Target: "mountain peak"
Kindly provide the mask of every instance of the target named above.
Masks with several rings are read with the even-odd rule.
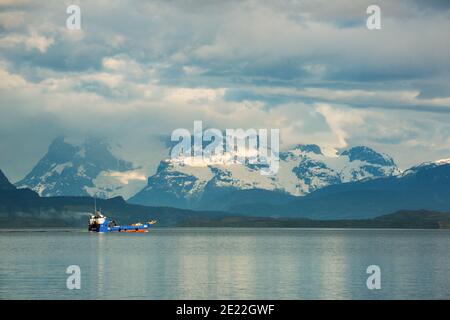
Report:
[[[379,153],[372,149],[368,147],[364,146],[356,146],[342,152],[340,156],[348,156],[350,162],[357,160],[364,161],[369,163],[382,165],[387,166],[391,166],[395,164],[392,158],[386,155]]]
[[[435,163],[439,165],[450,164],[450,158],[448,158],[444,159],[436,160]]]
[[[63,162],[68,161],[72,158],[73,154],[77,152],[79,148],[73,145],[66,142],[64,137],[63,136],[59,136],[52,141],[48,148],[47,155],[48,157],[53,159],[54,161],[62,163]]]
[[[16,189],[14,185],[10,183],[10,182],[7,177],[6,177],[2,171],[1,169],[0,172],[0,190],[12,190]]]
[[[434,161],[426,162],[416,165],[402,172],[401,177],[420,173],[431,169],[438,168],[446,168],[450,166],[450,158],[448,159],[442,159]]]
[[[314,144],[298,144],[292,149],[295,150],[299,150],[303,152],[308,152],[320,155],[322,155],[322,153],[321,149],[318,145]]]
[[[234,194],[251,190],[265,197],[271,192],[284,194],[290,196],[302,196],[324,187],[348,182],[390,176],[397,173],[398,169],[393,162],[385,165],[390,158],[365,147],[353,148],[345,152],[343,157],[330,156],[323,154],[320,147],[314,144],[300,144],[280,153],[279,171],[275,176],[267,177],[260,174],[256,166],[248,165],[217,165],[199,166],[162,160],[155,175],[149,177],[147,186],[136,195],[128,200],[132,203],[163,206],[175,206],[184,208],[221,209],[228,206],[230,192]],[[243,193],[242,201],[245,201],[247,193]],[[361,159],[361,161],[353,161],[349,160]]]
[[[70,142],[64,137],[60,136],[53,140],[49,146],[48,151],[25,178],[16,184],[20,187],[28,187],[37,192],[42,196],[58,196],[62,195],[75,196],[83,196],[94,195],[101,198],[106,198],[119,195],[129,197],[145,185],[145,176],[141,185],[142,175],[131,162],[120,159],[114,155],[108,142],[104,139],[96,137],[88,137],[84,141]]]

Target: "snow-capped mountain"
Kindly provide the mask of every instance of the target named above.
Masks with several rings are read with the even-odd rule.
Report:
[[[155,175],[149,177],[147,186],[129,200],[134,203],[149,205],[172,206],[187,208],[212,208],[206,203],[205,199],[217,201],[227,201],[233,191],[254,190],[260,190],[276,192],[292,196],[302,196],[320,188],[341,183],[395,175],[400,172],[391,157],[378,153],[367,147],[355,147],[332,156],[324,155],[320,147],[316,145],[298,145],[293,148],[280,154],[280,163],[278,173],[272,176],[265,176],[261,174],[259,165],[228,163],[219,164],[206,161],[179,161],[179,159],[166,159],[161,162]],[[215,204],[214,208],[225,208]]]
[[[35,191],[42,196],[85,196],[89,195],[104,198],[108,198],[120,195],[127,198],[134,194],[145,185],[146,177],[144,173],[130,162],[120,159],[113,154],[111,146],[105,140],[91,137],[78,144],[71,143],[62,137],[58,137],[50,145],[47,152],[26,177],[15,184],[19,188],[27,187]]]
[[[371,218],[401,210],[419,210],[423,208],[435,211],[446,212],[450,211],[450,160],[440,160],[433,162],[428,162],[413,167],[398,175],[334,185],[327,186],[303,197],[298,197],[291,201],[273,205],[267,202],[239,204],[232,208],[234,213],[242,213],[261,216],[267,215],[290,216],[322,219]],[[412,228],[416,227],[411,223]]]
[[[442,159],[434,161],[424,162],[415,166],[412,167],[402,172],[398,177],[402,177],[416,174],[424,170],[435,168],[444,165],[450,164],[450,158],[446,159]]]

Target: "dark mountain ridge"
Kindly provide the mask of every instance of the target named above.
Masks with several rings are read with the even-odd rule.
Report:
[[[158,222],[156,226],[175,226],[181,221],[189,217],[218,216],[225,214],[218,212],[197,212],[190,210],[178,209],[166,207],[153,207],[129,204],[121,197],[117,197],[109,199],[96,199],[86,196],[71,196],[41,197],[35,192],[29,189],[18,189],[8,181],[8,180],[0,170],[0,228],[55,227],[76,227],[83,228],[87,226],[89,216],[94,210],[95,202],[105,215],[121,223],[126,224],[140,221],[144,222],[155,218]]]
[[[266,203],[231,206],[230,211],[244,213],[249,215],[303,217],[318,219],[335,219],[370,218],[404,209],[417,210],[425,208],[429,210],[450,211],[450,164],[445,163],[438,165],[433,164],[417,166],[401,175],[347,183],[325,187],[315,191],[303,197],[299,197],[292,201],[276,206]]]

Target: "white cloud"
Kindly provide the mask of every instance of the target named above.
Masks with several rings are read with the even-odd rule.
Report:
[[[23,25],[25,21],[25,13],[21,11],[12,11],[8,12],[1,12],[0,15],[0,27],[5,28],[3,29],[9,30],[17,28]]]
[[[168,93],[165,98],[165,101],[170,104],[171,103],[179,104],[180,103],[193,103],[197,102],[208,103],[214,103],[223,98],[226,91],[225,88],[214,89],[206,88],[178,88],[174,89],[170,89]]]
[[[25,79],[19,75],[15,74],[12,74],[7,71],[3,69],[0,69],[0,80],[1,78],[0,85],[0,89],[4,90],[4,89],[8,90],[20,88],[21,90],[27,83]]]
[[[82,30],[76,33],[66,30],[60,8],[50,1],[38,5],[21,3],[9,11],[0,13],[0,26],[5,29],[0,40],[0,112],[2,157],[0,167],[16,168],[13,159],[18,158],[17,142],[27,135],[34,152],[34,159],[39,158],[51,137],[63,133],[81,135],[92,132],[121,140],[123,144],[134,144],[140,162],[156,164],[162,148],[157,151],[143,148],[150,136],[167,135],[175,128],[192,126],[194,120],[203,120],[209,127],[228,128],[279,128],[284,146],[297,143],[315,143],[333,149],[357,143],[368,144],[393,154],[402,163],[428,158],[447,158],[445,154],[450,146],[448,122],[449,94],[450,44],[447,40],[450,23],[448,10],[421,10],[405,1],[383,4],[383,30],[370,33],[364,26],[365,9],[370,1],[348,1],[341,3],[325,1],[275,2],[243,1],[217,2],[136,2],[134,8],[126,1],[111,2],[90,2],[82,5]],[[425,110],[443,112],[434,114]],[[17,171],[26,171],[25,165]],[[429,93],[424,95],[425,86]]]
[[[331,130],[336,137],[337,141],[336,147],[341,148],[349,146],[347,141],[348,137],[348,134],[345,127],[358,125],[359,126],[364,124],[364,121],[361,115],[360,116],[361,111],[349,110],[345,110],[333,108],[329,105],[323,104],[317,105],[317,111],[322,114],[325,118]]]
[[[27,50],[37,49],[41,53],[45,53],[47,50],[55,41],[51,38],[47,37],[34,33],[30,35],[12,34],[4,36],[5,37],[0,38],[0,47],[6,48],[10,48],[19,45],[24,45]]]

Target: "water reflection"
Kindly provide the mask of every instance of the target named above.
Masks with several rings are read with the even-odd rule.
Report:
[[[90,234],[86,232],[58,233],[19,233],[11,234],[0,232],[0,298],[47,299],[257,299],[384,299],[449,298],[450,286],[450,232],[417,230],[312,230],[290,229],[155,229],[149,235],[130,235]],[[82,290],[68,290],[65,285],[66,278],[65,269],[70,264],[80,265],[82,274]],[[366,267],[372,264],[380,265],[382,272],[382,290],[368,290],[366,286]]]

